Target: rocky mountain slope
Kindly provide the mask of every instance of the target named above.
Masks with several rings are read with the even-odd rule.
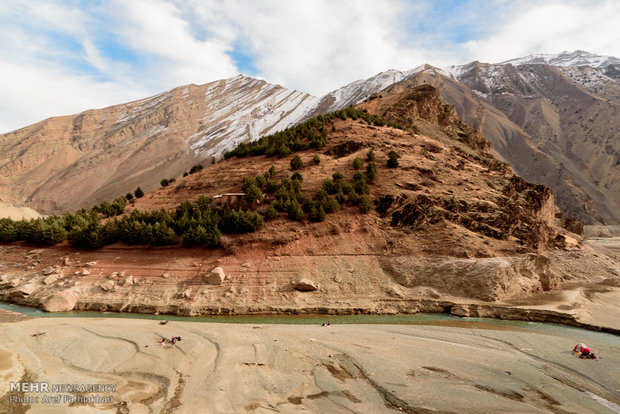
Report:
[[[496,155],[511,163],[517,173],[530,181],[550,186],[554,190],[556,202],[563,212],[586,223],[620,223],[620,171],[619,142],[620,68],[618,59],[579,51],[555,55],[536,55],[492,65],[477,62],[441,69],[426,65],[404,72],[392,70],[350,84],[319,98],[242,76],[200,86],[192,85],[175,89],[148,99],[67,117],[54,118],[0,136],[0,201],[13,205],[27,205],[43,212],[56,212],[88,206],[112,198],[141,186],[146,189],[154,189],[162,178],[177,177],[194,163],[208,164],[212,157],[218,158],[241,141],[250,140],[300,122],[312,116],[357,104],[402,82],[434,85],[446,102],[452,104],[462,119],[479,130],[491,143]]]
[[[310,220],[310,213],[295,221],[282,211],[256,232],[223,234],[219,249],[112,244],[96,250],[77,250],[64,243],[38,250],[22,242],[1,246],[0,298],[51,310],[84,309],[188,314],[223,313],[345,313],[448,312],[458,315],[481,315],[577,323],[576,315],[586,314],[587,292],[605,292],[620,284],[618,265],[611,256],[599,255],[567,230],[553,203],[553,193],[545,186],[528,183],[514,174],[509,165],[494,158],[483,135],[461,121],[453,106],[442,104],[438,90],[428,85],[414,86],[414,82],[402,82],[386,93],[359,106],[365,113],[382,114],[408,128],[399,129],[358,117],[333,117],[325,128],[326,146],[319,148],[300,148],[283,157],[262,155],[233,156],[136,199],[125,213],[164,209],[174,212],[184,200],[198,201],[203,194],[211,198],[214,208],[226,211],[226,203],[236,207],[237,200],[215,197],[224,193],[240,193],[243,178],[261,175],[273,167],[270,180],[286,182],[293,173],[291,162],[295,154],[303,161],[298,199],[339,196],[324,194],[337,180],[355,190],[356,176],[369,169],[368,151],[373,150],[377,176],[367,184],[371,209],[363,210],[350,191],[339,207],[322,220]],[[264,183],[265,198],[251,208],[266,215],[267,204],[284,198],[280,187],[272,193]],[[524,307],[528,300],[545,300],[565,295],[571,299],[554,300],[553,311]],[[399,158],[396,168],[387,167],[393,152]]]
[[[44,213],[61,212],[91,205],[104,200],[109,200],[134,189],[139,185],[146,189],[157,187],[162,178],[177,177],[194,164],[209,161],[211,157],[221,157],[222,153],[242,140],[255,139],[262,135],[296,124],[307,117],[309,111],[316,106],[318,98],[255,79],[240,76],[203,85],[190,85],[174,89],[146,99],[97,110],[90,110],[74,116],[56,117],[0,136],[0,200],[7,204],[20,205],[24,204]]]

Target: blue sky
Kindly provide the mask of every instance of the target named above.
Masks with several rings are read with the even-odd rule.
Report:
[[[7,132],[52,116],[70,114],[149,96],[174,87],[192,83],[200,84],[242,73],[318,96],[351,82],[390,69],[407,70],[425,63],[441,66],[466,63],[475,60],[493,63],[533,53],[552,53],[580,49],[606,55],[620,56],[620,31],[615,27],[620,19],[620,1],[466,0],[462,1],[432,0],[313,0],[309,1],[265,0],[110,0],[106,1],[39,0],[0,2],[0,132]]]

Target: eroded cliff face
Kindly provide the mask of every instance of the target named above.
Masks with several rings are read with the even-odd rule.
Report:
[[[415,131],[438,138],[440,142],[451,146],[459,163],[453,167],[455,171],[466,171],[465,159],[486,168],[485,193],[474,199],[468,193],[455,190],[415,192],[416,188],[421,189],[420,184],[414,183],[407,189],[412,191],[386,195],[378,200],[378,214],[389,219],[392,226],[420,228],[426,225],[447,221],[488,237],[505,240],[516,238],[525,245],[542,251],[547,248],[549,239],[554,233],[555,208],[553,193],[549,187],[532,184],[515,175],[509,165],[492,156],[490,143],[477,131],[463,122],[453,107],[442,103],[438,90],[428,84],[416,86],[414,82],[402,82],[384,93],[381,98],[375,99],[361,105],[374,113],[381,115],[394,122],[399,122]],[[425,145],[424,157],[435,162],[423,167],[419,164],[415,167],[421,174],[425,183],[443,182],[438,176],[441,166],[451,165],[449,159],[441,158],[442,148],[437,142]],[[464,182],[456,181],[456,188]]]

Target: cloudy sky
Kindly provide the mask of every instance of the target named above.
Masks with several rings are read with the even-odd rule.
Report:
[[[595,53],[620,57],[620,1],[614,0],[380,0],[111,0],[101,1],[45,0],[19,1],[0,1],[0,134],[52,116],[70,114],[149,96],[174,87],[191,83],[200,84],[242,73],[318,96],[358,79],[392,68],[406,70],[425,63],[441,66],[466,63],[475,60],[493,63],[534,53],[556,53],[581,49]]]

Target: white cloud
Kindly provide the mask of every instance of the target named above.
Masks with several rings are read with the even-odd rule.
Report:
[[[351,82],[392,68],[406,70],[425,63],[441,66],[476,61],[497,62],[533,53],[551,53],[579,49],[620,57],[620,31],[615,27],[620,19],[620,2],[613,0],[596,1],[576,0],[554,1],[522,0],[466,0],[458,5],[430,0],[343,0],[339,1],[321,0],[288,1],[272,0],[114,0],[100,4],[47,0],[29,3],[0,1],[0,92],[0,131],[8,131],[53,115],[67,114],[149,96],[170,88],[190,83],[203,83],[236,75],[242,67],[250,75],[318,96]]]
[[[487,62],[498,62],[535,53],[556,53],[580,49],[600,54],[620,56],[620,30],[616,29],[620,18],[620,2],[612,1],[595,2],[573,1],[558,1],[546,2],[522,1],[514,3],[505,13],[505,17],[494,25],[494,32],[484,39],[466,42],[467,55],[471,58]]]
[[[259,2],[245,0],[232,3],[208,3],[196,2],[192,4],[205,26],[217,20],[231,22],[226,26],[234,28],[235,41],[245,49],[245,53],[252,55],[254,59],[252,63],[259,75],[270,81],[318,95],[322,94],[359,78],[370,76],[396,65],[411,66],[419,62],[421,54],[399,43],[402,38],[402,15],[408,13],[406,2],[396,0],[387,0],[380,3],[368,0],[331,1],[321,0],[298,2],[285,2],[269,0]],[[214,24],[216,33],[221,25]]]
[[[135,99],[146,96],[149,92],[131,83],[124,84],[97,82],[88,76],[69,76],[60,68],[15,65],[11,63],[0,61],[0,88],[2,95],[0,102],[0,130],[5,132],[31,124],[52,116],[65,115],[76,113],[92,108],[96,108]]]
[[[145,56],[154,63],[152,68],[146,68],[147,74],[164,85],[163,89],[193,82],[204,83],[209,81],[236,75],[238,71],[227,53],[231,50],[230,45],[217,38],[199,40],[193,35],[191,26],[188,21],[183,19],[180,9],[174,4],[162,1],[137,0],[128,2],[122,1],[117,3],[117,16],[120,20],[117,34],[137,53]]]

